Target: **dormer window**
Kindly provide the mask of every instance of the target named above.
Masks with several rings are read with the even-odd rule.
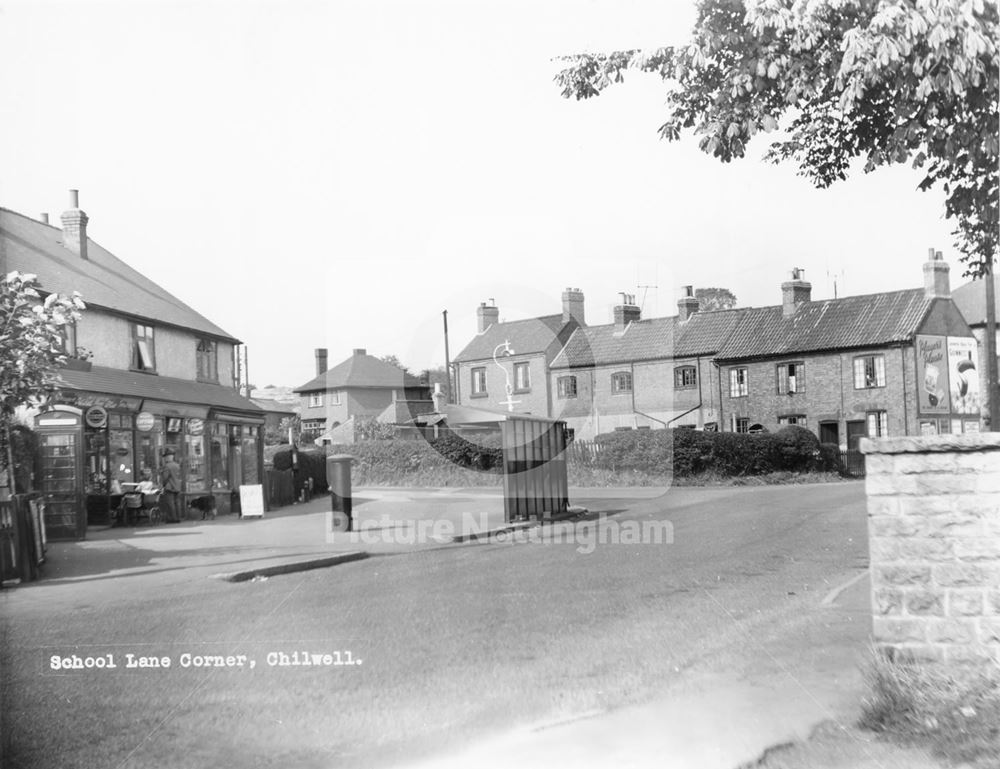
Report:
[[[133,323],[131,327],[132,341],[132,358],[131,365],[133,369],[143,371],[156,371],[155,358],[154,331],[152,326],[145,325],[138,323]]]
[[[217,347],[214,341],[207,339],[198,340],[196,351],[196,356],[197,378],[202,381],[218,382],[217,356]]]

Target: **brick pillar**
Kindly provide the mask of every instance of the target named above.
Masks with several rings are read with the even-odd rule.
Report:
[[[861,450],[866,456],[866,481],[874,637],[876,645],[898,657],[950,663],[1000,661],[1000,432],[951,436],[905,437],[861,441]]]

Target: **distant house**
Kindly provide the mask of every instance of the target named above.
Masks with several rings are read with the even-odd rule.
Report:
[[[261,408],[263,412],[265,421],[264,429],[266,433],[274,433],[280,429],[281,425],[284,420],[294,418],[297,414],[298,403],[293,407],[273,399],[259,398],[251,398],[251,401]]]
[[[78,324],[67,329],[64,344],[70,359],[59,375],[58,413],[38,416],[37,425],[45,427],[42,468],[39,483],[47,498],[47,528],[51,537],[84,538],[88,524],[104,524],[124,484],[136,481],[145,470],[157,475],[165,448],[173,449],[182,468],[184,493],[193,496],[216,494],[219,512],[229,512],[231,499],[241,485],[261,483],[263,411],[238,391],[235,380],[235,350],[240,341],[93,241],[88,234],[89,216],[79,208],[77,194],[72,191],[70,209],[62,214],[60,227],[0,208],[0,256],[2,269],[36,274],[44,293],[80,293],[88,306]],[[59,468],[45,465],[51,459]]]
[[[547,416],[551,413],[553,398],[549,378],[550,365],[576,329],[585,325],[584,296],[578,289],[568,288],[562,295],[563,312],[559,314],[501,323],[499,319],[499,309],[493,304],[482,303],[477,309],[478,333],[454,359],[456,389],[455,400],[460,405],[509,410],[512,405],[514,412]]]
[[[430,404],[430,389],[428,385],[397,367],[368,354],[364,348],[355,349],[350,357],[327,370],[327,349],[319,348],[315,351],[317,376],[293,391],[301,397],[301,430],[324,434],[348,424],[357,418],[377,418],[385,413],[396,419],[405,415],[400,406],[392,405],[414,401]]]

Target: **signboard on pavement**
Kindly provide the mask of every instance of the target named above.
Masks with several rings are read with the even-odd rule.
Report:
[[[259,484],[254,485],[240,485],[239,490],[240,494],[241,514],[242,517],[264,517],[263,485]]]

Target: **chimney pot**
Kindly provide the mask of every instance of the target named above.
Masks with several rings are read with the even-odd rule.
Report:
[[[949,265],[944,261],[942,252],[931,248],[929,252],[929,260],[923,265],[925,296],[929,298],[949,298],[951,294],[950,290]]]
[[[678,309],[678,317],[681,322],[688,320],[694,313],[698,312],[700,305],[700,300],[694,295],[693,286],[684,286],[684,295],[677,301]]]
[[[585,313],[584,294],[577,288],[568,288],[561,294],[563,315],[562,317],[563,323],[567,323],[575,319],[580,326],[585,326]]]
[[[811,284],[803,279],[804,270],[800,268],[793,268],[791,272],[792,280],[781,283],[783,313],[783,317],[790,317],[794,315],[800,305],[811,301]]]
[[[630,323],[641,320],[641,312],[639,307],[635,305],[635,299],[634,295],[620,292],[622,303],[613,308],[614,324],[618,333],[623,332]]]
[[[85,212],[78,208],[78,190],[70,190],[70,209],[64,212],[61,217],[63,228],[63,245],[84,260],[88,260],[88,244],[87,225],[89,220]]]
[[[367,354],[366,348],[354,348],[353,351],[353,355],[356,356],[362,356]]]
[[[494,301],[491,297],[488,304],[483,301],[477,309],[477,325],[478,333],[483,333],[489,327],[498,323],[499,319],[499,309],[494,305]]]

